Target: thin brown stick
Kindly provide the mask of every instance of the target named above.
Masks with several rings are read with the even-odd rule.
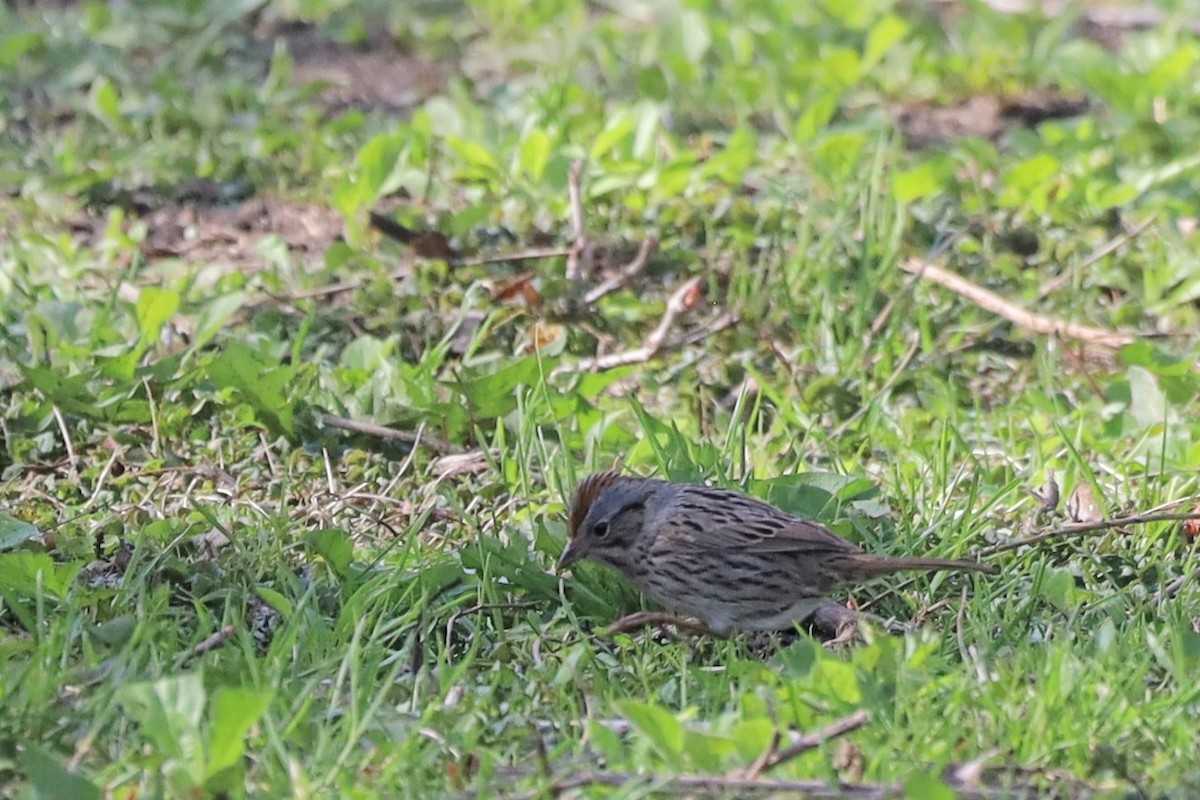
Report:
[[[455,454],[463,452],[459,446],[424,433],[423,428],[415,433],[350,419],[330,414],[324,414],[321,418],[323,426],[382,439],[402,442],[414,446],[422,445],[428,449],[440,455]]]
[[[675,349],[694,343],[729,327],[736,323],[738,317],[728,313],[720,315],[699,330],[690,332],[668,343],[666,338],[681,314],[695,306],[701,278],[693,277],[680,286],[668,299],[667,307],[658,325],[645,339],[640,347],[607,355],[584,359],[574,364],[562,365],[555,370],[555,374],[569,372],[602,371],[631,364],[645,363],[663,351]]]
[[[1068,524],[1052,530],[981,549],[979,556],[985,557],[1031,545],[1055,538],[1067,536],[1094,535],[1127,525],[1174,521],[1200,520],[1200,511],[1189,513],[1167,513],[1137,514],[1091,522]]]
[[[457,259],[451,263],[455,266],[480,266],[496,263],[513,262],[570,256],[574,247],[547,247],[545,248],[531,248],[511,253],[504,253],[481,256],[475,256]]]
[[[762,752],[745,770],[740,773],[736,771],[733,773],[734,777],[740,777],[748,779],[754,779],[759,777],[762,773],[770,760],[778,751],[779,744],[781,740],[781,734],[780,729],[776,728],[768,745]]]
[[[1115,349],[1133,343],[1139,337],[1133,334],[1112,331],[1071,322],[1058,318],[1035,314],[982,287],[951,271],[914,259],[902,266],[905,271],[919,275],[962,296],[984,309],[1005,318],[1020,327],[1038,333],[1082,340],[1090,343]]]
[[[644,787],[656,795],[741,797],[755,795],[787,793],[791,796],[848,800],[877,800],[906,797],[904,787],[899,784],[874,784],[795,779],[748,778],[733,776],[639,774],[598,770],[584,770],[568,774],[538,791],[510,796],[520,800],[561,795],[574,790],[590,787],[622,788],[633,785]],[[954,787],[957,797],[972,800],[1012,797],[1012,789],[1003,790],[958,785]]]
[[[762,770],[770,770],[818,747],[828,741],[845,735],[871,723],[871,714],[867,709],[860,710],[797,738],[787,747],[779,751],[767,759]]]
[[[197,657],[222,646],[233,635],[236,629],[234,625],[227,625],[202,641],[195,646],[192,651],[192,656]]]
[[[790,780],[692,775],[667,776],[661,775],[642,775],[603,771],[586,771],[573,774],[554,782],[550,792],[555,796],[573,789],[595,786],[618,788],[635,783],[654,788],[655,792],[672,795],[719,794],[723,796],[745,792],[759,793],[800,792],[807,797],[852,797],[881,798],[891,796],[897,788],[880,785],[834,785],[818,780]]]
[[[636,256],[616,274],[592,289],[585,294],[583,300],[585,304],[592,305],[605,296],[623,287],[644,269],[650,256],[658,246],[658,240],[652,236],[644,239]]]
[[[583,162],[579,158],[571,163],[568,174],[568,193],[574,237],[574,241],[567,258],[565,277],[570,281],[578,281],[581,277],[581,257],[588,244],[585,226],[582,189]]]
[[[73,446],[68,428],[63,413],[57,404],[52,404],[52,412],[61,433],[69,465],[77,480],[78,478],[78,472],[77,470],[78,458]]]

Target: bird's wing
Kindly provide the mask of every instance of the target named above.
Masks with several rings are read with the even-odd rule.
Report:
[[[731,491],[697,487],[688,487],[656,512],[654,524],[658,531],[656,545],[662,545],[731,552],[859,555],[861,550],[822,525],[787,514],[765,503]]]

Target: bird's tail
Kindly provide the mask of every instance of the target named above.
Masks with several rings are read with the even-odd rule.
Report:
[[[981,562],[921,557],[884,557],[864,554],[860,556],[855,556],[853,560],[864,576],[870,577],[889,574],[897,571],[914,570],[935,571],[939,570],[972,571],[993,574],[999,570],[993,565]]]

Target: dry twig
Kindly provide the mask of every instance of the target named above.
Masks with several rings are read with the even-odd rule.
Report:
[[[321,418],[323,426],[382,439],[401,442],[416,447],[420,444],[439,455],[462,453],[462,448],[454,444],[423,433],[423,426],[415,433],[350,419],[330,414],[324,414]]]
[[[619,289],[625,285],[644,269],[650,256],[658,245],[657,239],[651,236],[644,239],[636,256],[615,275],[603,282],[586,293],[583,299],[584,303],[590,306],[606,295]]]
[[[917,274],[962,296],[984,309],[1007,319],[1019,327],[1038,333],[1076,339],[1111,348],[1117,348],[1133,343],[1138,337],[1133,334],[1112,331],[1033,313],[951,271],[917,260],[911,260],[902,267],[909,273]]]
[[[630,350],[584,359],[574,364],[562,365],[554,373],[571,372],[602,371],[631,364],[645,363],[663,351],[676,349],[696,342],[730,327],[737,322],[737,317],[730,313],[721,314],[702,327],[686,334],[671,342],[666,341],[679,316],[696,305],[699,298],[700,277],[694,277],[681,285],[668,299],[667,307],[658,325],[645,339],[641,346]]]
[[[582,256],[588,245],[584,219],[582,185],[583,161],[576,159],[572,162],[568,174],[568,190],[574,240],[567,257],[565,276],[569,281],[578,281],[581,277],[581,264]]]
[[[866,710],[859,710],[830,724],[795,738],[789,746],[781,750],[776,750],[778,738],[774,739],[765,757],[761,756],[739,777],[750,779],[757,778],[761,773],[781,765],[801,755],[819,747],[827,741],[840,737],[870,723],[872,714]]]
[[[1200,519],[1200,513],[1157,513],[1137,514],[1096,521],[1068,524],[1055,529],[1015,540],[990,546],[980,551],[979,556],[985,557],[1039,543],[1051,539],[1068,536],[1094,535],[1129,525],[1159,522],[1195,520]]]
[[[197,657],[220,647],[233,635],[236,629],[234,625],[228,625],[219,630],[196,645],[192,651],[192,656]]]

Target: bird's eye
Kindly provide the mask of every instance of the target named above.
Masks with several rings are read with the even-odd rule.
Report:
[[[592,530],[594,535],[598,538],[605,538],[609,533],[609,525],[607,521],[600,520],[596,522],[593,526]]]

